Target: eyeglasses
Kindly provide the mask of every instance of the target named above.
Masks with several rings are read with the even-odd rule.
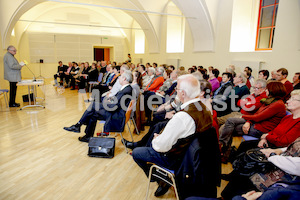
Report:
[[[263,87],[256,87],[252,86],[251,88],[256,89],[254,90],[258,90],[262,88]]]
[[[12,50],[10,49],[9,51],[17,52],[17,50]]]

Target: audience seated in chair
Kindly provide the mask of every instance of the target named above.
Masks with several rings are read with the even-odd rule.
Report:
[[[54,82],[55,82],[54,86],[58,86],[59,85],[57,81],[58,76],[60,79],[60,85],[64,84],[63,83],[63,80],[65,77],[64,71],[65,73],[68,67],[65,65],[63,65],[62,61],[59,61],[58,63],[59,65],[57,71],[57,72],[54,76]]]
[[[287,79],[288,74],[288,70],[284,68],[281,68],[277,70],[276,75],[276,80],[281,82],[285,86],[286,90],[286,94],[284,98],[283,99],[284,103],[285,102],[290,98],[290,93],[292,92],[293,88],[293,84],[289,81]]]
[[[143,88],[141,89],[145,90],[145,89],[149,84],[154,77],[155,77],[156,69],[152,67],[148,67],[147,69],[146,67],[148,76],[146,76],[143,82]]]
[[[217,111],[218,117],[225,115],[231,112],[230,109],[230,101],[229,96],[233,87],[232,80],[232,74],[227,72],[224,72],[222,75],[222,81],[220,87],[214,92],[213,99],[213,108]]]
[[[173,83],[173,80],[170,78],[171,74],[172,71],[167,69],[167,70],[164,71],[163,76],[164,80],[163,85],[159,87],[159,89],[155,92],[164,91],[165,91],[169,89]]]
[[[300,137],[300,90],[296,90],[291,93],[291,98],[287,102],[287,109],[291,110],[292,115],[286,115],[280,122],[275,129],[269,132],[262,135],[259,140],[251,141],[246,141],[242,142],[236,154],[247,151],[248,149],[260,147],[259,148],[271,147],[272,148],[285,147],[294,142],[296,138]]]
[[[154,98],[151,98],[153,100],[149,102],[151,96],[154,95],[155,95],[155,93],[163,84],[164,80],[163,75],[164,71],[165,71],[163,67],[159,67],[157,68],[156,69],[156,73],[155,75],[150,82],[146,87],[144,90],[143,94],[144,96],[144,102],[145,112],[147,119],[148,123],[152,122],[151,121],[152,109],[152,103]],[[162,102],[161,97],[159,96],[154,96],[156,97],[155,99],[161,100],[161,101],[160,105]]]
[[[228,114],[218,118],[218,122],[220,126],[224,124],[228,118],[237,118],[242,116],[242,114],[252,114],[256,112],[262,104],[260,100],[264,98],[267,98],[265,91],[267,83],[266,81],[262,79],[258,79],[255,83],[253,87],[253,93],[250,95],[245,95],[243,98],[242,96],[238,97],[235,101],[236,102],[235,109],[240,109],[238,110],[232,111],[232,112]],[[235,92],[237,88],[235,86]],[[247,96],[246,98],[244,97]]]
[[[216,78],[218,77],[220,72],[219,71],[218,69],[211,69],[213,70],[209,71],[209,82],[211,83],[212,87],[212,93],[213,93],[220,87],[220,83],[218,79]]]
[[[146,70],[146,67],[144,65],[140,64],[139,64],[137,68],[138,72],[140,72],[142,77],[142,85],[141,89],[145,89],[147,85],[150,80],[149,81],[149,76],[145,70]]]
[[[269,71],[267,70],[260,70],[258,75],[258,79],[261,79],[268,80],[269,76]]]
[[[78,137],[79,141],[84,142],[89,142],[90,137],[93,137],[97,121],[98,120],[105,120],[104,132],[122,132],[124,128],[125,124],[125,116],[126,110],[131,100],[128,95],[132,98],[132,87],[129,85],[132,81],[132,75],[130,71],[126,71],[120,77],[119,81],[122,87],[120,91],[116,94],[114,98],[108,98],[102,103],[95,101],[90,104],[89,108],[85,111],[80,120],[76,124],[69,127],[64,127],[65,130],[75,132],[80,132],[80,128],[82,125],[86,125],[85,133],[87,133],[82,137]],[[126,109],[123,107],[124,101]],[[125,100],[123,98],[124,96]]]
[[[73,69],[74,71],[74,67],[72,62],[69,62],[68,65],[68,67],[64,73],[66,86],[64,87],[67,88],[69,87],[69,83],[71,78],[71,74],[70,73]]]
[[[89,63],[87,62],[85,62],[84,65],[84,67],[81,73],[80,72],[78,79],[79,77],[78,81],[79,81],[78,83],[80,91],[82,92],[82,90],[86,88],[86,84],[88,79],[88,73],[90,69]]]
[[[286,115],[286,111],[284,103],[281,99],[285,96],[286,92],[285,88],[282,83],[278,82],[268,82],[266,92],[268,94],[268,98],[262,99],[263,105],[253,114],[246,114],[242,115],[242,118],[229,118],[226,122],[223,129],[220,130],[219,140],[222,146],[222,153],[225,154],[227,150],[230,150],[232,139],[233,134],[241,135],[246,134],[254,137],[261,138],[262,134],[267,133],[274,129],[278,125],[282,119]]]
[[[299,189],[300,171],[300,138],[298,138],[287,147],[279,149],[261,149],[260,151],[264,153],[268,160],[277,167],[268,171],[256,173],[250,177],[241,175],[238,170],[233,170],[230,174],[221,176],[225,179],[230,181],[221,194],[225,200],[230,199],[237,195],[241,195],[251,190],[257,190],[265,191],[260,199],[289,199],[288,197],[294,196],[295,197],[291,199],[297,199],[294,195],[299,195],[299,190],[298,193],[294,193],[292,185],[297,183]],[[286,187],[286,191],[278,189],[280,188],[285,189]],[[240,198],[234,198],[237,199],[242,199]],[[296,180],[298,182],[293,182]],[[277,197],[281,196],[281,198]]]
[[[237,106],[239,100],[246,97],[250,94],[250,92],[248,88],[245,84],[246,80],[247,80],[243,73],[237,73],[235,77],[233,79],[233,84],[235,85],[229,96],[230,103],[229,101],[226,106],[230,107],[225,110],[227,110],[229,114],[219,117],[218,120],[219,125],[223,125],[228,118],[233,115],[232,112],[237,112],[241,109]],[[218,109],[217,112],[218,114]]]
[[[98,79],[98,75],[99,73],[96,67],[96,63],[92,63],[90,70],[88,72],[88,82],[91,81],[97,81]]]
[[[102,94],[101,97],[102,99],[107,98],[113,97],[114,96],[119,92],[122,87],[122,84],[121,86],[120,82],[118,77],[113,85],[114,86],[109,86],[109,88],[110,90]],[[120,69],[120,75],[122,75],[125,71],[129,70],[128,66],[123,64]]]
[[[295,74],[293,78],[293,84],[294,90],[299,89],[300,89],[300,72],[299,72],[295,73]]]
[[[99,84],[93,87],[93,91],[95,89],[99,90],[100,94],[100,96],[111,89],[118,80],[118,77],[121,75],[120,70],[121,72],[121,67],[119,66],[112,66],[108,65],[107,68],[107,69],[111,71],[107,72],[110,74],[106,77],[106,79],[105,83]],[[122,68],[122,74],[124,70]]]
[[[170,87],[164,87],[164,85],[162,86],[161,87],[156,93],[157,95],[161,95],[163,99],[163,103],[165,103],[166,97],[170,97],[170,96],[174,95],[175,91],[176,93],[177,79],[178,77],[184,74],[186,74],[181,71],[177,70],[173,70],[170,75],[170,79],[169,79],[171,82],[172,83],[168,86]],[[162,88],[163,87],[165,88]]]
[[[79,73],[80,69],[77,63],[75,61],[73,64],[73,68],[70,73],[71,77],[70,75],[71,80],[70,83],[71,90],[75,90],[75,86],[77,74]]]
[[[132,153],[133,158],[138,165],[142,168],[148,177],[149,169],[148,162],[154,163],[162,167],[165,167],[169,169],[173,169],[181,163],[186,150],[194,137],[212,127],[212,117],[210,112],[206,109],[204,104],[196,97],[200,95],[200,85],[196,78],[192,75],[184,75],[179,77],[177,87],[177,94],[181,102],[183,103],[181,107],[183,111],[177,112],[167,124],[165,128],[161,134],[154,134],[154,138],[151,143],[151,147],[139,147],[134,149]],[[160,182],[159,187],[155,193],[155,196],[160,196],[167,192],[169,186]]]

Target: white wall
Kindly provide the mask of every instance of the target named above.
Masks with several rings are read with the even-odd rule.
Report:
[[[20,60],[26,60],[29,62],[28,66],[37,76],[41,74],[44,77],[53,77],[53,74],[57,72],[58,61],[62,60],[65,65],[72,61],[79,62],[88,62],[92,64],[94,55],[93,50],[94,46],[106,46],[113,47],[113,53],[109,55],[112,61],[122,62],[125,61],[124,55],[127,55],[128,49],[126,43],[125,38],[115,37],[110,37],[82,35],[66,34],[41,33],[25,32],[20,41],[18,52],[20,56]],[[32,74],[26,67],[22,71],[22,78],[32,78]],[[40,59],[44,60],[43,64],[39,63]]]

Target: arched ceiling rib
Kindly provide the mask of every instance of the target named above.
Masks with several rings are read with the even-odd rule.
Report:
[[[208,51],[214,51],[214,35],[213,28],[211,20],[206,4],[205,0],[183,0],[185,1],[179,0],[173,0],[173,1],[182,12],[186,18],[187,21],[191,30],[192,36],[193,34],[194,50],[195,52]]]
[[[132,25],[134,20],[138,23],[143,30],[148,41],[150,53],[159,53],[160,49],[161,23],[161,19],[164,15],[163,11],[165,7],[170,0],[103,0],[90,0],[86,1],[82,0],[26,0],[17,2],[21,3],[16,8],[14,13],[7,24],[3,38],[3,44],[6,46],[13,28],[18,21],[19,20],[30,20],[34,21],[39,20],[46,21],[55,13],[55,9],[62,11],[65,9],[71,17],[72,14],[71,8],[74,8],[73,13],[77,14],[77,20],[87,24],[93,24],[94,27],[104,26],[109,24],[115,27],[124,27],[134,28]],[[214,51],[214,41],[213,30],[209,14],[206,5],[205,0],[172,0],[182,12],[186,18],[193,36],[194,47],[194,51]],[[76,20],[70,22],[70,17],[66,16],[63,18],[59,16],[53,16],[52,21],[56,23],[58,27],[60,23],[64,23],[75,24]],[[124,28],[120,31],[130,40],[130,29],[127,30]],[[96,21],[101,15],[103,20],[103,22]],[[108,6],[112,8],[101,8],[101,6]],[[28,11],[29,15],[21,16]],[[78,3],[88,4],[90,5],[78,5]],[[25,23],[24,28],[29,25]],[[78,11],[76,7],[80,7]],[[38,12],[34,11],[38,8]],[[81,8],[83,12],[79,12]]]

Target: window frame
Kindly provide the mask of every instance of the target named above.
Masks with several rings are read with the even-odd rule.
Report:
[[[276,7],[276,5],[278,10],[279,4],[279,0],[274,0],[274,3],[266,6],[262,6],[264,1],[265,0],[260,0],[259,11],[257,27],[256,39],[255,50],[256,51],[272,50],[273,46],[274,36],[276,26],[275,26],[274,22],[277,16]],[[263,8],[267,8],[268,7],[273,7],[273,13],[272,22],[271,26],[264,27],[260,27],[260,25],[262,21],[262,12]],[[260,34],[260,30],[264,30],[262,29],[271,29],[270,34],[269,43],[268,48],[259,48],[258,46]]]

